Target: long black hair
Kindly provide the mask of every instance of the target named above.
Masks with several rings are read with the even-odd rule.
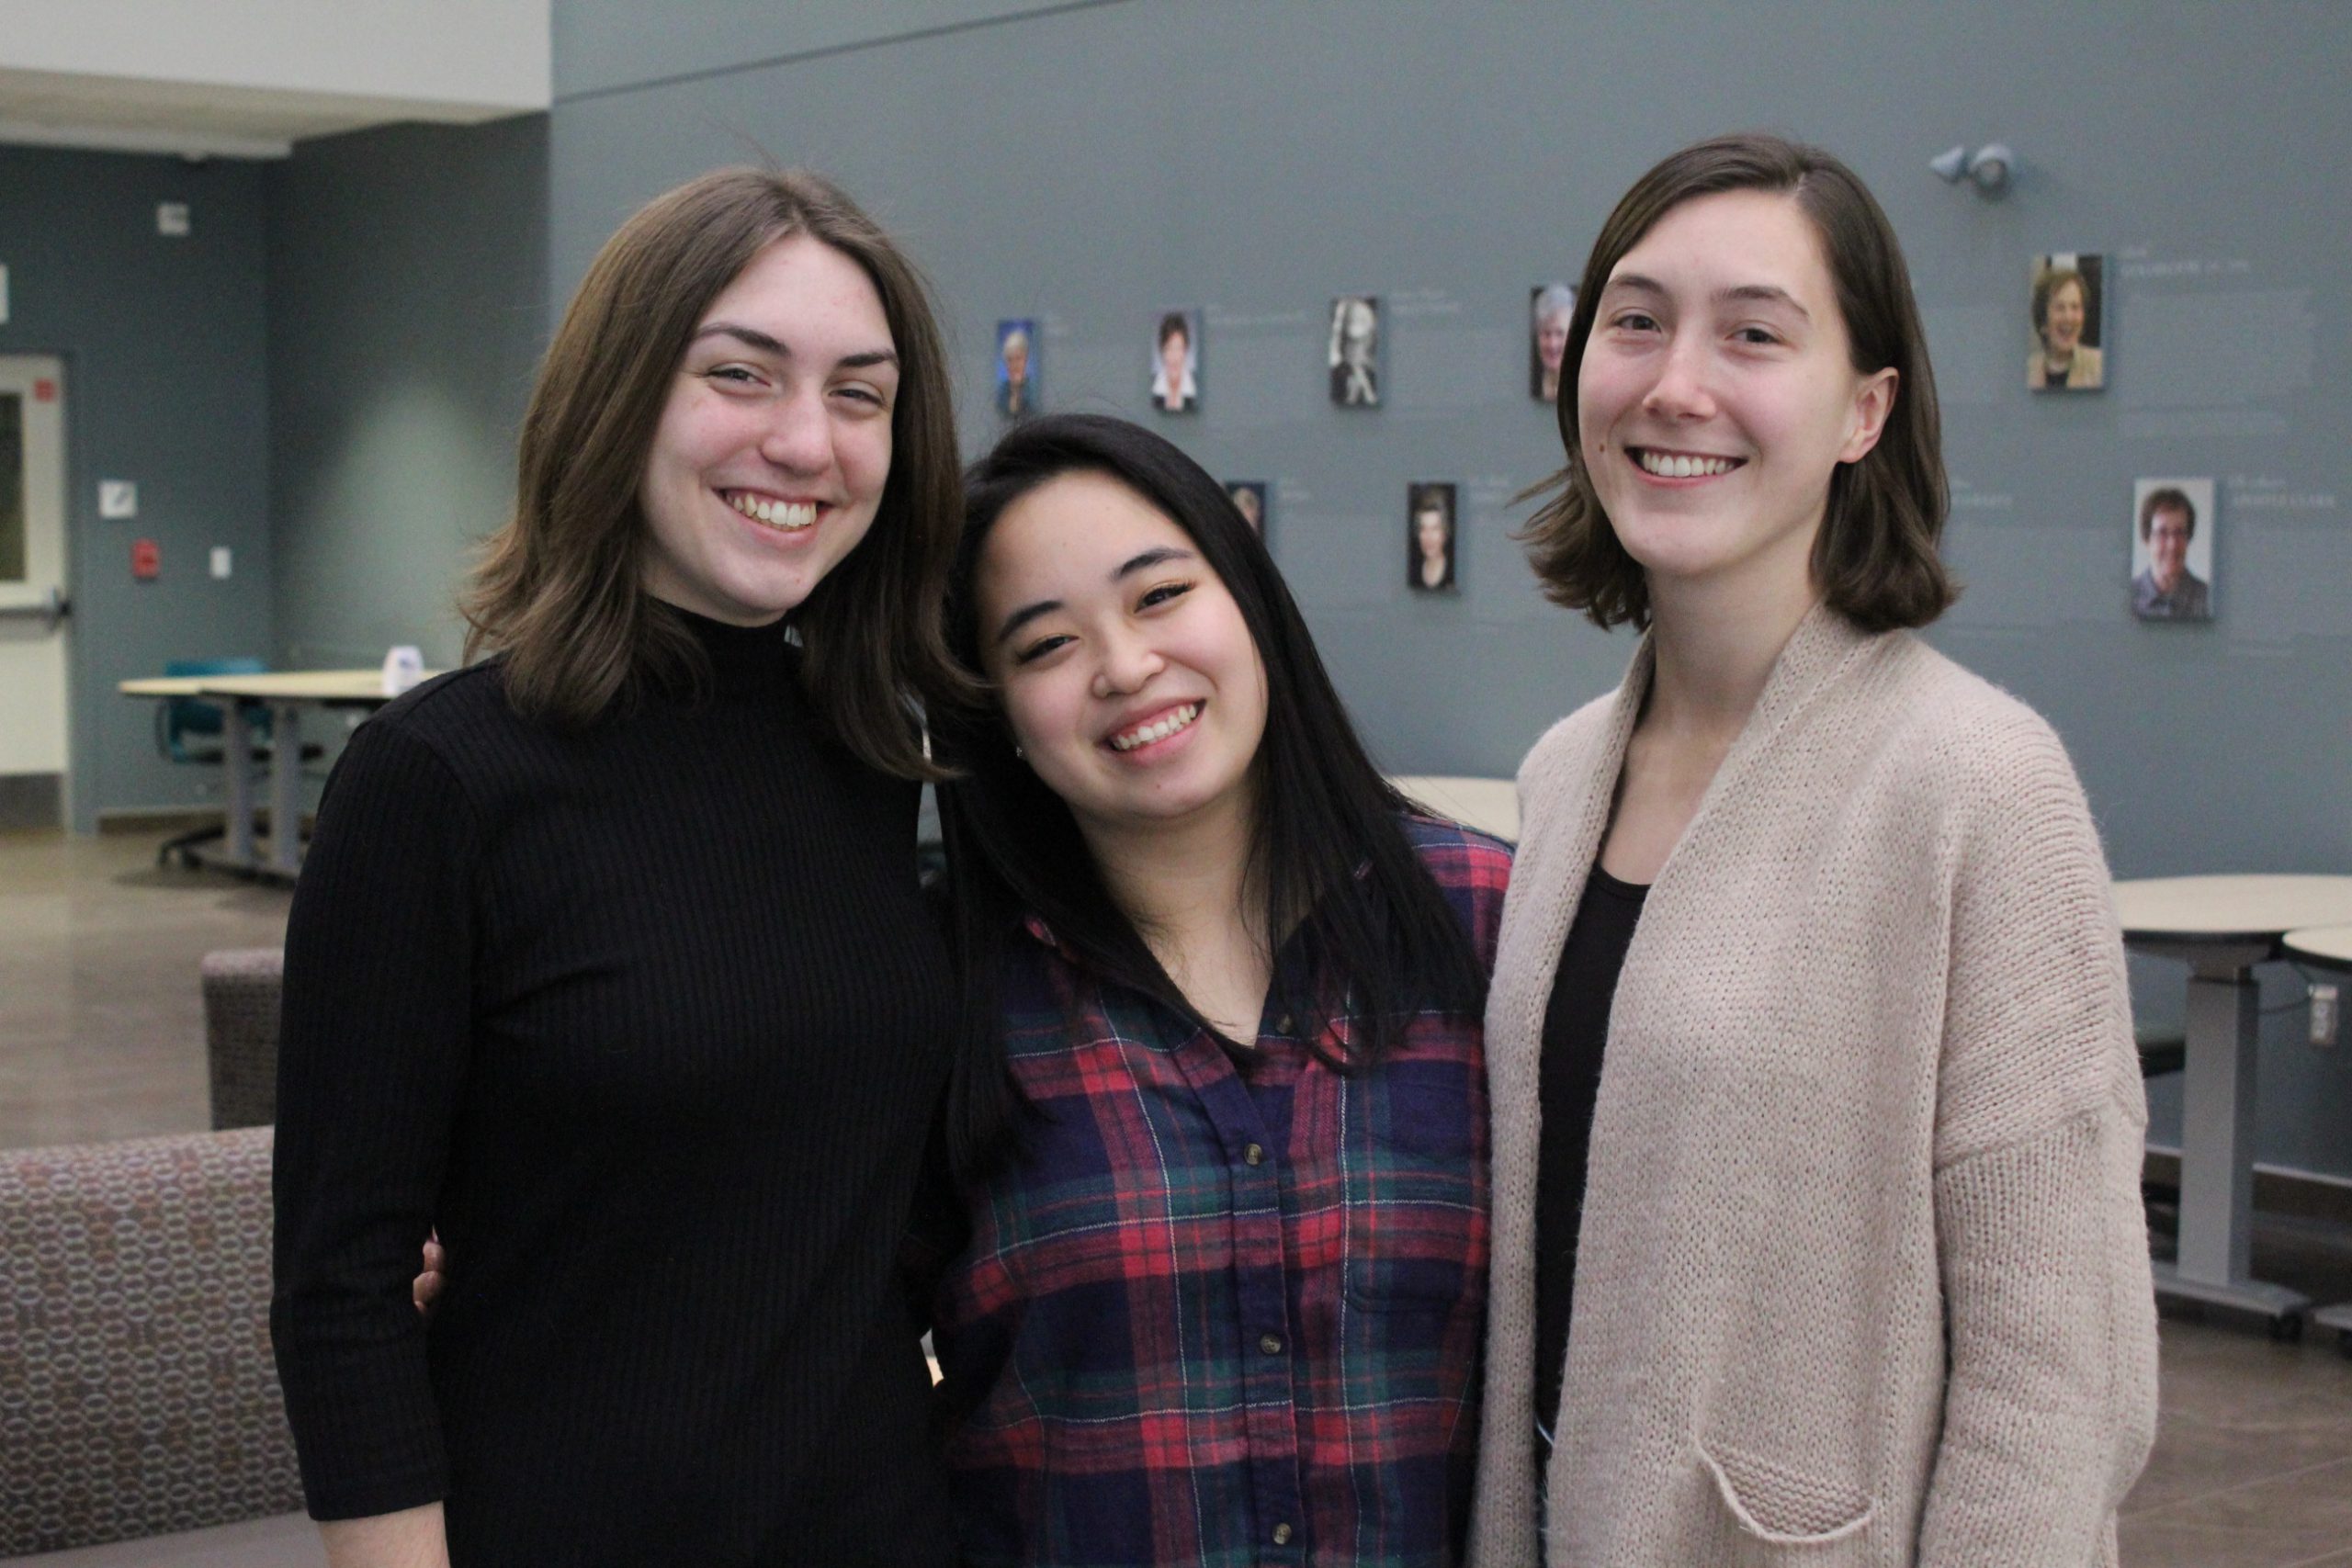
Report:
[[[1483,1008],[1486,978],[1467,932],[1409,842],[1398,816],[1409,804],[1381,776],[1358,739],[1299,612],[1264,545],[1216,479],[1171,443],[1138,425],[1107,416],[1063,413],[1018,425],[966,474],[966,523],[950,581],[949,647],[975,678],[984,678],[975,593],[979,557],[992,527],[1013,501],[1064,473],[1096,472],[1123,484],[1184,530],[1234,599],[1265,670],[1268,710],[1256,771],[1248,886],[1264,900],[1262,929],[1272,942],[1305,941],[1313,962],[1277,974],[1275,1001],[1318,1057],[1343,1072],[1374,1064],[1401,1039],[1409,1018],[1427,1008],[1476,1013]],[[1017,1131],[1018,1099],[1006,1066],[996,978],[1020,919],[1033,913],[1100,979],[1140,992],[1213,1032],[1104,886],[1069,807],[1019,758],[1000,705],[992,701],[933,715],[933,758],[955,773],[940,789],[942,824],[950,857],[954,927],[967,977],[968,1050],[950,1100],[950,1146],[959,1169],[982,1169]],[[1329,1027],[1342,1013],[1351,1021],[1344,1039]],[[1305,974],[1321,976],[1320,992],[1300,987]]]

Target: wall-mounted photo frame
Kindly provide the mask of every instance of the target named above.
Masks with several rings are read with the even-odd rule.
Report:
[[[1197,307],[1164,310],[1156,315],[1152,344],[1150,398],[1154,407],[1164,413],[1187,413],[1198,412],[1202,362],[1202,311]]]
[[[1424,481],[1408,484],[1406,530],[1408,586],[1416,592],[1450,593],[1458,592],[1457,558],[1458,525],[1457,486],[1452,482]]]
[[[2029,303],[2030,343],[2027,367],[2027,385],[2036,391],[2093,391],[2105,388],[2103,350],[2104,256],[2098,254],[2060,252],[2034,258]]]
[[[1270,539],[1272,486],[1269,480],[1224,480],[1227,492],[1244,520],[1261,539]]]
[[[2212,478],[2145,478],[2133,481],[2131,600],[2133,614],[2142,620],[2201,622],[2212,619],[2216,486]]]
[[[1563,281],[1534,286],[1530,292],[1530,396],[1544,404],[1557,404],[1570,324],[1576,303],[1576,288]]]
[[[995,407],[1007,420],[1018,420],[1036,412],[1041,407],[1042,367],[1037,324],[1033,318],[999,321],[996,327],[996,357],[994,370]]]
[[[1330,400],[1337,406],[1354,408],[1377,408],[1381,403],[1380,360],[1381,320],[1380,299],[1376,295],[1341,295],[1332,299],[1327,358]]]

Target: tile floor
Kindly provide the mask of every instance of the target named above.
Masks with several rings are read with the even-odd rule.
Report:
[[[281,939],[289,894],[208,874],[155,868],[153,838],[0,834],[0,1146],[85,1141],[200,1128],[208,1122],[197,962],[211,948],[274,943]],[[2126,1504],[2120,1537],[2125,1568],[2352,1568],[2352,1365],[2329,1335],[2285,1345],[2232,1326],[2167,1320],[2163,1330],[2164,1403],[2155,1453]],[[2329,1300],[2352,1299],[2352,1233],[2328,1224],[2266,1217],[2256,1231],[2256,1270]]]

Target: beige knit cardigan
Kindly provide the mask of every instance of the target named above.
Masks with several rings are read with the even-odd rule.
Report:
[[[1608,821],[1626,743],[1651,673],[1645,641],[1621,688],[1559,723],[1531,752],[1519,777],[1522,824],[1487,1021],[1493,1125],[1493,1264],[1483,1438],[1469,1560],[1483,1568],[1710,1568],[1750,1564],[2073,1568],[2115,1562],[2114,1511],[2147,1453],[2156,1405],[2154,1301],[2138,1183],[2145,1115],[2107,870],[2079,784],[2053,732],[2030,710],[1904,633],[1871,636],[1819,608],[1795,632],[1696,815],[1651,887],[1621,975],[1599,1089],[1555,1453],[1543,1480],[1550,1539],[1539,1544],[1532,1419],[1532,1344],[1540,1038],[1557,958]]]

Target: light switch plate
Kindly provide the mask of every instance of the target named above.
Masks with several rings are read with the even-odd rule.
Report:
[[[100,479],[98,489],[98,503],[101,519],[120,520],[134,518],[138,513],[137,485],[135,481],[118,479]]]
[[[232,553],[231,546],[213,546],[209,553],[210,575],[214,580],[227,580],[232,575]]]

